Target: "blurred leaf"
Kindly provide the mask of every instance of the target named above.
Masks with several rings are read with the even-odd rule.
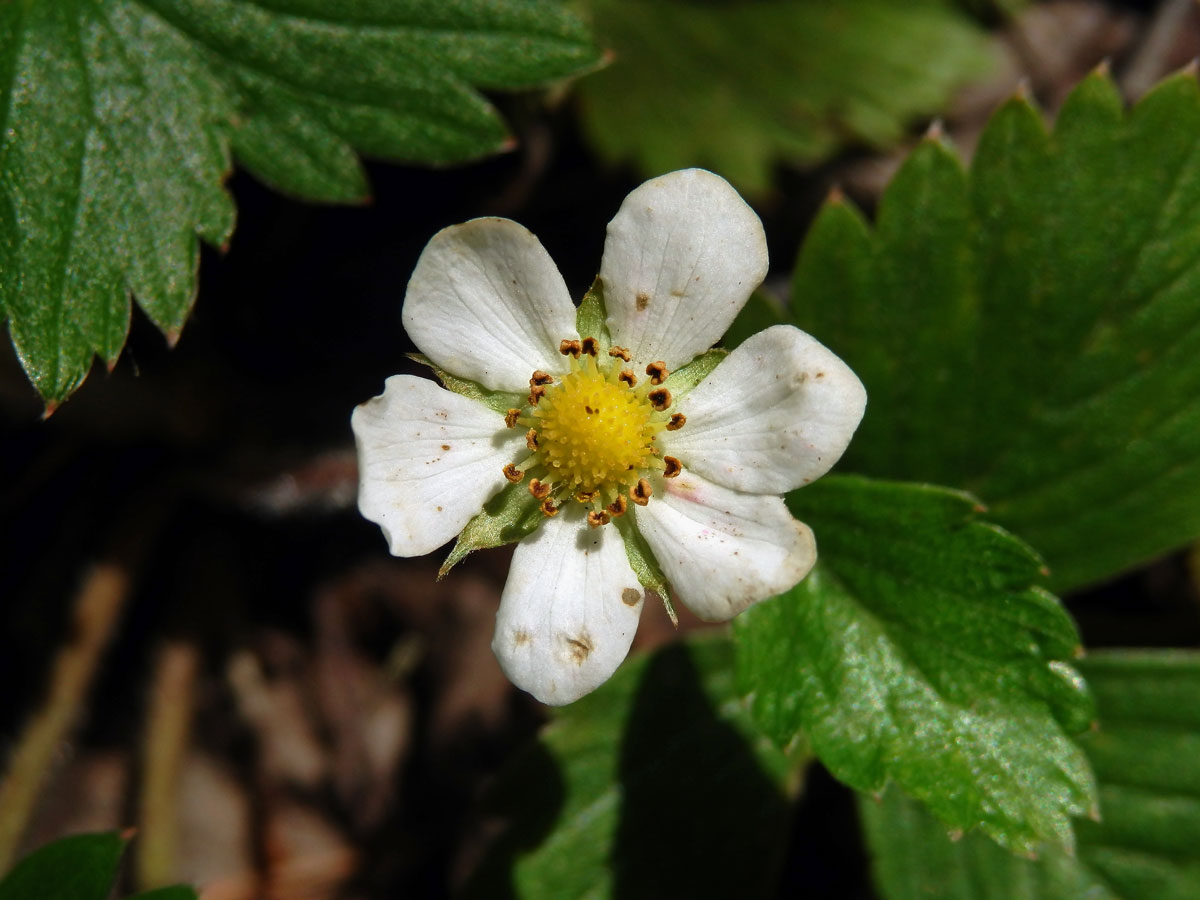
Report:
[[[1027,539],[1047,558],[1055,588],[1067,589],[1104,579],[1200,535],[1200,92],[1193,74],[1169,78],[1127,114],[1109,78],[1093,75],[1074,91],[1048,135],[1036,110],[1018,96],[992,117],[968,174],[948,148],[930,139],[912,154],[883,197],[874,229],[845,201],[827,204],[805,243],[794,280],[794,319],[841,355],[863,379],[871,399],[867,415],[845,460],[848,467],[872,475],[937,482],[967,488],[990,504],[990,517]]]
[[[61,839],[38,849],[20,861],[0,882],[0,900],[106,900],[110,895],[127,842],[115,832],[77,835]],[[128,900],[196,900],[196,892],[188,887],[176,886],[140,894]]]
[[[758,734],[734,692],[729,641],[711,638],[675,645],[652,655],[630,659],[602,689],[558,711],[535,745],[506,768],[493,792],[492,805],[511,822],[505,837],[493,845],[464,893],[469,897],[707,898],[775,897],[789,814],[784,788],[797,765]]]
[[[969,496],[941,488],[834,476],[789,495],[791,510],[814,529],[821,553],[819,567],[791,592],[747,610],[734,623],[739,683],[752,696],[755,721],[782,746],[802,731],[814,753],[836,777],[860,790],[879,793],[890,780],[928,805],[948,826],[963,830],[978,826],[1006,846],[1026,850],[1041,841],[1071,847],[1071,816],[1095,807],[1094,782],[1083,754],[1068,736],[1089,726],[1093,709],[1080,677],[1065,661],[1076,653],[1079,640],[1069,617],[1054,597],[1034,586],[1040,562],[1019,540],[976,518],[977,506]]]
[[[845,0],[836,4],[806,0],[702,4],[677,0],[586,0],[600,41],[615,52],[613,65],[578,83],[584,126],[594,147],[612,162],[633,161],[647,176],[693,165],[710,167],[752,194],[769,188],[772,168],[780,160],[805,164],[817,163],[851,142],[887,146],[898,141],[913,118],[941,111],[955,88],[987,72],[994,58],[982,33],[959,11],[939,0]]]
[[[722,346],[730,350],[739,345],[748,338],[774,325],[787,322],[790,317],[779,300],[760,287],[750,297],[731,325],[721,342]]]
[[[0,883],[0,900],[107,900],[125,847],[125,841],[115,833],[77,835],[62,839],[42,847],[20,861]]]
[[[1079,822],[1077,856],[1042,847],[1036,861],[1015,858],[977,834],[956,842],[948,841],[943,827],[893,790],[880,805],[863,801],[861,809],[879,889],[886,900],[1193,900],[1200,895],[1200,654],[1177,652],[1102,653],[1080,662],[1096,698],[1102,727],[1083,742],[1100,782],[1102,822]]]
[[[129,293],[168,336],[178,335],[194,298],[199,239],[220,246],[233,230],[234,206],[220,185],[229,169],[228,148],[264,181],[305,198],[330,201],[361,201],[367,189],[355,152],[428,164],[459,161],[502,150],[507,136],[502,120],[476,89],[524,88],[571,75],[597,64],[598,54],[582,25],[555,0],[312,0],[57,0],[49,2],[0,3],[0,297],[19,356],[33,383],[52,405],[64,399],[86,376],[94,354],[115,362],[129,328]]]

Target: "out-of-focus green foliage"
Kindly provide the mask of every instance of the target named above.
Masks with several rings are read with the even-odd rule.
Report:
[[[1082,742],[1100,779],[1101,821],[1078,823],[1078,850],[1074,857],[1052,848],[1040,848],[1036,861],[1013,857],[978,834],[956,842],[947,839],[944,828],[898,792],[890,791],[882,803],[862,802],[860,808],[874,862],[876,883],[886,900],[1192,900],[1200,895],[1200,654],[1178,652],[1101,653],[1080,663],[1096,696],[1101,728]]]
[[[978,826],[1008,847],[1025,851],[1044,841],[1068,848],[1073,844],[1070,817],[1095,808],[1094,784],[1087,762],[1071,737],[1091,724],[1092,703],[1078,675],[1065,661],[1075,656],[1080,642],[1071,619],[1054,597],[1034,586],[1040,562],[1021,541],[978,519],[974,499],[957,492],[927,486],[828,476],[788,496],[790,509],[815,530],[821,555],[817,569],[791,592],[749,609],[734,622],[739,684],[752,697],[755,722],[784,746],[800,733],[835,776],[860,790],[879,794],[890,780],[925,803],[949,827],[963,830]]]
[[[507,834],[493,846],[464,893],[468,897],[710,898],[773,898],[790,815],[784,791],[799,762],[783,754],[756,732],[734,690],[730,644],[726,639],[710,638],[679,644],[650,656],[631,658],[603,688],[556,713],[536,744],[510,764],[492,793],[491,807],[511,823]]]
[[[597,64],[600,57],[582,23],[555,0],[260,0],[256,3],[188,0],[21,0],[0,4],[0,301],[23,366],[51,405],[63,400],[84,378],[96,353],[112,364],[122,348],[129,325],[130,293],[168,336],[177,336],[194,300],[199,239],[220,246],[232,233],[235,211],[221,184],[230,167],[229,149],[262,180],[304,198],[328,201],[362,201],[367,189],[355,152],[428,164],[459,161],[498,151],[506,142],[505,124],[477,90],[523,88],[578,73]]]
[[[991,47],[977,26],[951,4],[937,0],[768,0],[704,3],[681,0],[586,0],[599,40],[616,54],[612,66],[578,83],[584,125],[592,143],[609,161],[633,161],[647,176],[698,164],[724,175],[744,191],[758,194],[770,186],[772,169],[778,162],[815,163],[854,142],[886,147],[901,138],[915,117],[940,112],[956,88],[986,73],[993,61]]]
[[[114,833],[76,835],[65,838],[41,848],[19,862],[0,882],[0,900],[106,900],[110,897],[127,841]],[[139,894],[128,900],[196,900],[197,894],[191,887],[173,886]]]
[[[1184,74],[1168,79],[1127,113],[1110,79],[1098,74],[1082,82],[1061,111],[1051,134],[1026,99],[1014,97],[990,121],[968,173],[945,145],[930,138],[912,155],[886,191],[873,229],[849,203],[835,199],[826,206],[806,240],[794,279],[793,319],[839,353],[865,381],[870,399],[866,417],[844,461],[847,468],[873,475],[935,482],[969,489],[990,506],[989,517],[1026,539],[1046,558],[1055,588],[1068,589],[1106,578],[1200,535],[1200,101],[1195,76]]]

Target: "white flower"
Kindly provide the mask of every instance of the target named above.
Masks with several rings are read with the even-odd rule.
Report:
[[[509,219],[484,218],[445,228],[424,249],[409,284],[402,319],[411,339],[438,369],[491,391],[522,395],[506,415],[491,397],[451,392],[426,379],[403,375],[388,378],[383,394],[359,406],[352,417],[361,464],[359,511],[382,527],[395,556],[427,554],[457,535],[505,487],[536,509],[540,525],[518,543],[498,613],[493,648],[509,679],[547,704],[567,704],[604,683],[628,653],[645,597],[635,566],[647,584],[669,583],[680,601],[705,620],[721,621],[800,582],[816,561],[813,533],[789,514],[780,496],[823,475],[843,453],[865,409],[865,390],[851,370],[823,345],[793,326],[774,326],[754,336],[723,358],[698,384],[679,369],[703,355],[719,340],[768,270],[762,223],[726,181],[695,168],[655,178],[631,192],[610,224],[597,285],[607,307],[607,329],[579,335],[576,309],[555,265],[533,234]]]

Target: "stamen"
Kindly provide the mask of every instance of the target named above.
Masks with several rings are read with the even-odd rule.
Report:
[[[540,505],[540,510],[545,516],[550,517],[557,515],[559,508],[552,499],[547,498]]]
[[[672,397],[670,391],[665,388],[659,388],[646,395],[655,411],[664,411],[672,405]]]
[[[542,385],[536,385],[531,390],[528,399],[529,405],[536,406],[541,398],[545,395],[547,388]]]
[[[610,520],[608,513],[604,512],[591,511],[587,515],[587,520],[590,527],[596,528],[608,523]]]
[[[560,344],[560,353],[565,356],[569,355],[576,359],[579,359],[582,349],[582,343],[578,340],[563,339]]]
[[[670,421],[666,424],[666,429],[670,431],[675,431],[681,429],[686,422],[686,416],[681,413],[676,413],[671,416]]]
[[[664,469],[663,476],[667,478],[672,478],[678,476],[682,470],[682,466],[680,462],[677,458],[670,456],[663,456]]]
[[[541,500],[549,497],[551,490],[551,485],[536,478],[531,478],[528,488],[530,493],[534,498]]]
[[[628,362],[631,360],[631,354],[628,349],[613,345],[608,352],[609,356],[622,359],[623,361]]]
[[[598,354],[596,338],[588,336],[582,339],[581,346],[581,353],[594,357]]]
[[[632,389],[637,383],[637,379],[634,373],[628,369],[624,369],[619,373],[618,380],[626,384]]]
[[[652,494],[652,489],[649,481],[645,478],[641,478],[635,486],[630,489],[629,494],[634,503],[641,506],[647,505],[649,499]]]
[[[614,518],[618,517],[625,514],[627,510],[627,501],[625,495],[618,495],[615,500],[606,507],[606,511]]]
[[[527,432],[525,437],[528,449],[534,451],[538,450],[538,438],[536,430],[534,428],[530,428]]]
[[[592,502],[598,493],[597,489],[588,491],[580,491],[575,494],[575,499],[582,504],[586,504]]]
[[[530,379],[530,387],[532,388],[539,385],[547,385],[553,382],[553,377],[544,371],[539,370],[535,370]]]
[[[650,382],[654,385],[660,385],[665,381],[669,374],[664,361],[657,361],[650,364],[646,367],[646,374],[650,376]]]
[[[505,418],[506,427],[511,428],[516,426],[521,410],[514,408],[510,408],[507,412]]]
[[[503,469],[503,473],[507,480],[515,484],[522,481],[525,473],[516,467],[513,463],[508,463]]]

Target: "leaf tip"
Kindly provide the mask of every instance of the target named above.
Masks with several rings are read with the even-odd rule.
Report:
[[[41,417],[43,422],[49,419],[60,406],[60,401],[53,399],[47,399]]]
[[[1111,74],[1111,58],[1105,57],[1094,67],[1091,73],[1094,77],[1105,78],[1109,78]]]
[[[1026,76],[1020,78],[1017,83],[1013,93],[1012,99],[1022,103],[1027,103],[1031,101],[1032,92],[1029,78]]]
[[[922,140],[938,143],[942,143],[945,138],[945,131],[943,122],[940,118],[936,118],[931,122],[924,135]]]
[[[1087,816],[1092,822],[1099,823],[1102,821],[1102,816],[1100,808],[1098,804],[1093,803],[1088,809]]]
[[[835,206],[839,206],[845,203],[846,199],[845,194],[841,186],[835,183],[828,191],[825,201],[827,205]]]
[[[1200,58],[1192,58],[1180,71],[1183,75],[1195,78],[1200,74]]]
[[[177,345],[181,337],[181,329],[175,328],[166,330],[165,337],[169,348],[173,350]]]
[[[496,147],[495,153],[509,153],[515,150],[518,146],[519,142],[515,136],[511,135],[506,135],[500,143]]]
[[[962,840],[964,833],[962,829],[952,829],[947,832],[947,836],[952,843],[957,843]]]

